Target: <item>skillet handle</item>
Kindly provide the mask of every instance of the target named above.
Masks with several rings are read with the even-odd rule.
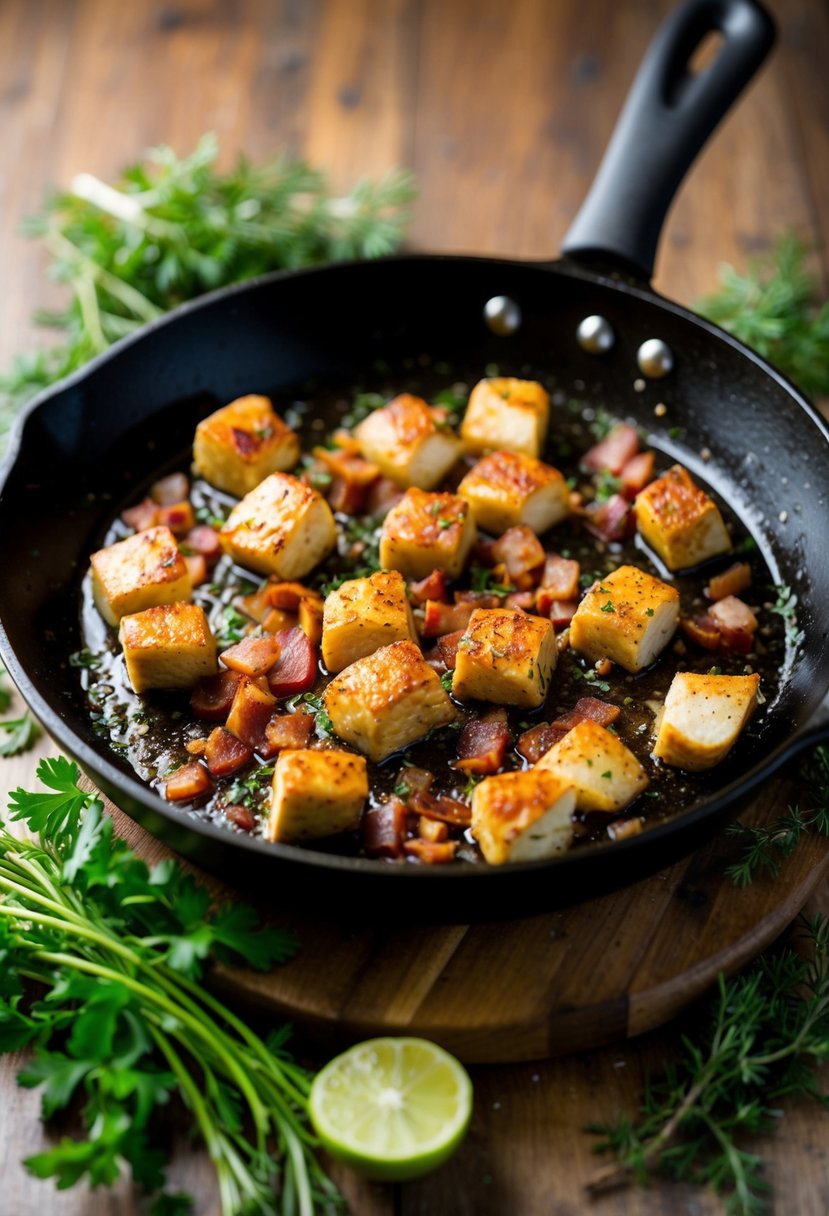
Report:
[[[756,0],[687,0],[664,21],[651,43],[632,86],[591,189],[565,237],[562,252],[576,259],[616,263],[648,280],[652,277],[658,241],[665,216],[683,177],[710,134],[765,59],[775,39],[774,21]],[[689,65],[695,52],[710,34],[719,34],[722,40],[711,63],[696,73]]]

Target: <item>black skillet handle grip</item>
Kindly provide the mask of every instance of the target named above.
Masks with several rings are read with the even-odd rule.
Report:
[[[635,79],[590,192],[565,237],[562,252],[576,259],[616,263],[648,279],[652,276],[658,242],[665,215],[683,178],[705,141],[765,59],[776,37],[773,21],[756,0],[687,0],[664,21],[652,42]],[[711,63],[696,72],[688,65],[696,50],[710,34],[719,34],[722,40]]]

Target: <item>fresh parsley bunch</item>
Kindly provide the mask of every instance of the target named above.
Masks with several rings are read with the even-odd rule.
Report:
[[[36,323],[64,332],[65,342],[15,359],[9,373],[0,379],[0,433],[7,428],[18,407],[37,392],[76,369],[113,343],[176,305],[211,290],[275,270],[389,253],[398,246],[408,219],[407,207],[414,198],[413,179],[408,172],[391,172],[378,182],[362,181],[345,197],[332,197],[323,175],[305,162],[281,157],[257,166],[242,157],[229,172],[217,171],[218,141],[208,133],[191,154],[180,159],[166,146],[149,151],[144,161],[126,170],[114,187],[84,173],[74,179],[71,190],[49,200],[43,213],[29,220],[25,230],[42,240],[51,257],[50,275],[71,289],[71,298],[63,311],[36,313]]]
[[[187,1197],[164,1191],[164,1157],[152,1138],[153,1116],[175,1093],[183,1101],[216,1169],[222,1216],[310,1216],[339,1207],[338,1194],[314,1156],[315,1143],[306,1122],[310,1078],[284,1051],[284,1029],[264,1040],[199,983],[209,960],[241,962],[264,970],[292,955],[297,943],[287,930],[258,927],[253,909],[238,903],[211,909],[209,894],[171,858],[150,869],[115,833],[99,797],[79,788],[77,766],[59,757],[42,761],[37,774],[45,789],[11,793],[10,818],[24,822],[34,837],[22,842],[0,824],[0,1050],[35,1049],[17,1078],[23,1086],[42,1086],[44,1119],[80,1097],[85,1139],[63,1139],[58,1145],[25,1161],[30,1172],[66,1188],[85,1178],[92,1186],[112,1184],[125,1166],[154,1199],[154,1216],[171,1216],[189,1210]]]

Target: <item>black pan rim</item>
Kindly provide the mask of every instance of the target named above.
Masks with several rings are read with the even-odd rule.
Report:
[[[613,857],[622,857],[675,834],[678,826],[689,829],[736,806],[736,800],[754,790],[790,756],[792,737],[779,744],[768,756],[715,795],[627,840],[590,846],[549,859],[502,866],[471,866],[431,867],[390,865],[370,859],[341,856],[253,838],[187,815],[134,778],[127,775],[73,732],[37,691],[12,649],[5,629],[0,620],[0,655],[15,684],[50,736],[92,774],[99,774],[111,787],[179,829],[283,863],[395,881],[446,883],[464,876],[492,883],[501,875],[542,871],[575,873],[612,847]],[[654,291],[647,282],[616,271],[603,271],[569,259],[532,261],[453,254],[402,253],[369,262],[347,262],[276,272],[212,292],[182,305],[121,340],[68,377],[38,394],[19,415],[10,435],[8,452],[0,468],[0,501],[23,444],[27,421],[35,412],[120,357],[121,352],[145,340],[150,334],[214,303],[297,278],[367,270],[379,264],[409,265],[431,262],[555,274],[578,279],[648,302],[694,325],[744,357],[780,385],[817,428],[825,442],[829,442],[829,424],[788,378],[755,352],[715,324]]]

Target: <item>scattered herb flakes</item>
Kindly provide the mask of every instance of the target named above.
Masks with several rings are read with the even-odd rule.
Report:
[[[601,611],[604,613],[615,613],[615,608],[612,601],[608,600],[602,607],[601,605]]]
[[[78,668],[96,669],[100,668],[103,662],[103,657],[93,653],[90,649],[85,647],[69,655],[68,663],[71,667]]]
[[[355,395],[349,409],[343,416],[342,425],[351,430],[377,409],[383,407],[386,403],[386,398],[381,394],[374,392],[363,392]]]
[[[493,595],[504,598],[516,591],[516,586],[501,583],[497,581],[497,577],[492,570],[479,565],[470,566],[471,590],[478,593]]]
[[[448,692],[452,691],[454,672],[453,670],[448,670],[440,676],[442,687]]]
[[[793,649],[797,648],[803,640],[805,635],[797,626],[797,613],[798,597],[788,585],[780,584],[773,587],[778,597],[770,609],[784,620],[785,628],[786,643]]]

